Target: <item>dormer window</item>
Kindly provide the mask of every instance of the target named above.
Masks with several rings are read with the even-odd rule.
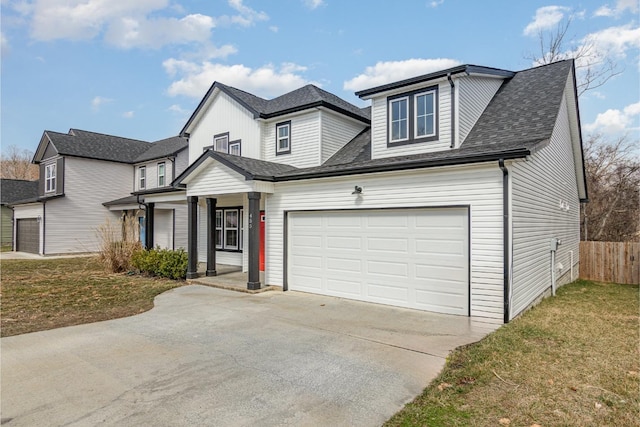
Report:
[[[230,152],[229,151],[229,135],[230,134],[226,133],[225,134],[221,134],[217,135],[214,136],[214,140],[213,147],[214,151],[226,153]]]
[[[56,188],[56,163],[45,166],[45,192],[55,192]]]
[[[286,122],[276,124],[276,155],[288,154],[291,153],[291,120]]]
[[[438,105],[437,101],[438,93],[437,87],[433,87],[395,96],[388,98],[388,146],[431,141],[438,139],[438,134],[437,111]]]

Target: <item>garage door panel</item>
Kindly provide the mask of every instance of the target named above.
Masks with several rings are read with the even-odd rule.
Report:
[[[334,237],[326,237],[326,249],[339,249],[354,250],[361,251],[361,237],[348,237],[336,236]]]
[[[371,237],[367,239],[367,251],[379,251],[386,252],[401,253],[406,254],[408,251],[409,242],[406,239],[390,237]]]
[[[37,218],[27,218],[23,219],[17,219],[16,230],[16,249],[17,251],[33,253],[39,253],[40,249],[40,225]]]
[[[290,289],[319,293],[405,307],[455,314],[468,315],[469,280],[468,275],[468,210],[464,208],[426,208],[405,210],[371,210],[296,212],[289,214],[289,265],[288,284]],[[305,229],[305,224],[315,225],[323,223],[322,228]]]

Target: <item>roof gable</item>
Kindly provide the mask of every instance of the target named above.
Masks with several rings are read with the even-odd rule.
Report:
[[[360,108],[344,100],[337,96],[310,84],[270,100],[263,99],[247,92],[223,84],[219,82],[214,82],[205,95],[181,131],[179,136],[188,136],[199,119],[210,106],[217,93],[224,92],[246,109],[256,118],[268,119],[291,113],[321,106],[368,124],[370,121],[369,110]]]

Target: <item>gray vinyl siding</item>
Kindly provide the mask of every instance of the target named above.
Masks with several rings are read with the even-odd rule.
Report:
[[[77,158],[67,157],[64,164],[65,168],[65,196],[46,201],[45,246],[45,254],[89,252],[96,252],[99,247],[99,241],[96,234],[97,228],[107,220],[118,221],[120,212],[110,211],[101,204],[118,198],[131,192],[132,172],[131,165]]]
[[[171,186],[170,185],[173,179],[174,162],[168,158],[159,159],[148,162],[136,164],[134,168],[135,174],[135,178],[134,191],[150,190],[158,188],[158,163],[165,163],[165,182],[163,187]],[[145,167],[145,188],[140,188],[140,167]]]
[[[264,123],[263,132],[264,160],[291,165],[297,167],[304,167],[319,166],[321,162],[320,140],[321,136],[320,117],[321,112],[313,110],[312,111],[290,117],[284,116]],[[276,155],[276,124],[291,120],[290,140],[291,153],[288,154]]]
[[[1,206],[0,228],[1,242],[1,246],[11,246],[13,242],[13,210],[6,206]]]
[[[455,102],[458,107],[458,132],[457,145],[459,146],[465,139],[492,98],[503,83],[503,79],[479,77],[463,77],[456,81],[458,88],[458,100]]]
[[[562,265],[561,269],[555,270],[559,285],[570,280],[571,266],[571,252],[573,252],[574,278],[578,277],[577,266],[579,259],[579,214],[580,210],[567,108],[567,103],[563,101],[549,145],[533,155],[526,161],[514,163],[511,169],[512,182],[513,248],[512,316],[516,315],[536,301],[537,298],[551,287],[551,266],[550,239],[554,237],[563,240],[556,254],[556,266]],[[568,203],[568,211],[560,207],[563,203]]]
[[[499,321],[503,316],[503,270],[502,253],[503,249],[502,192],[502,174],[496,163],[471,167],[445,168],[350,176],[341,178],[329,178],[276,184],[276,191],[266,199],[266,285],[283,286],[284,211],[292,210],[361,209],[423,207],[470,206],[470,237],[471,315],[492,318]],[[363,195],[358,198],[352,194],[354,183],[363,187]]]
[[[326,111],[321,111],[321,136],[322,134],[321,162],[323,163],[357,135],[365,128],[364,124],[337,115]]]
[[[174,170],[174,175],[171,179],[171,181],[181,174],[189,165],[189,149],[187,148],[178,153],[175,159]]]

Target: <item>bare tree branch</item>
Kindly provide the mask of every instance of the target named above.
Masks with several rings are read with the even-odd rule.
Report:
[[[0,177],[6,179],[37,180],[39,176],[39,169],[37,165],[31,163],[32,153],[26,149],[21,149],[14,145],[8,147],[7,154],[0,157]]]

